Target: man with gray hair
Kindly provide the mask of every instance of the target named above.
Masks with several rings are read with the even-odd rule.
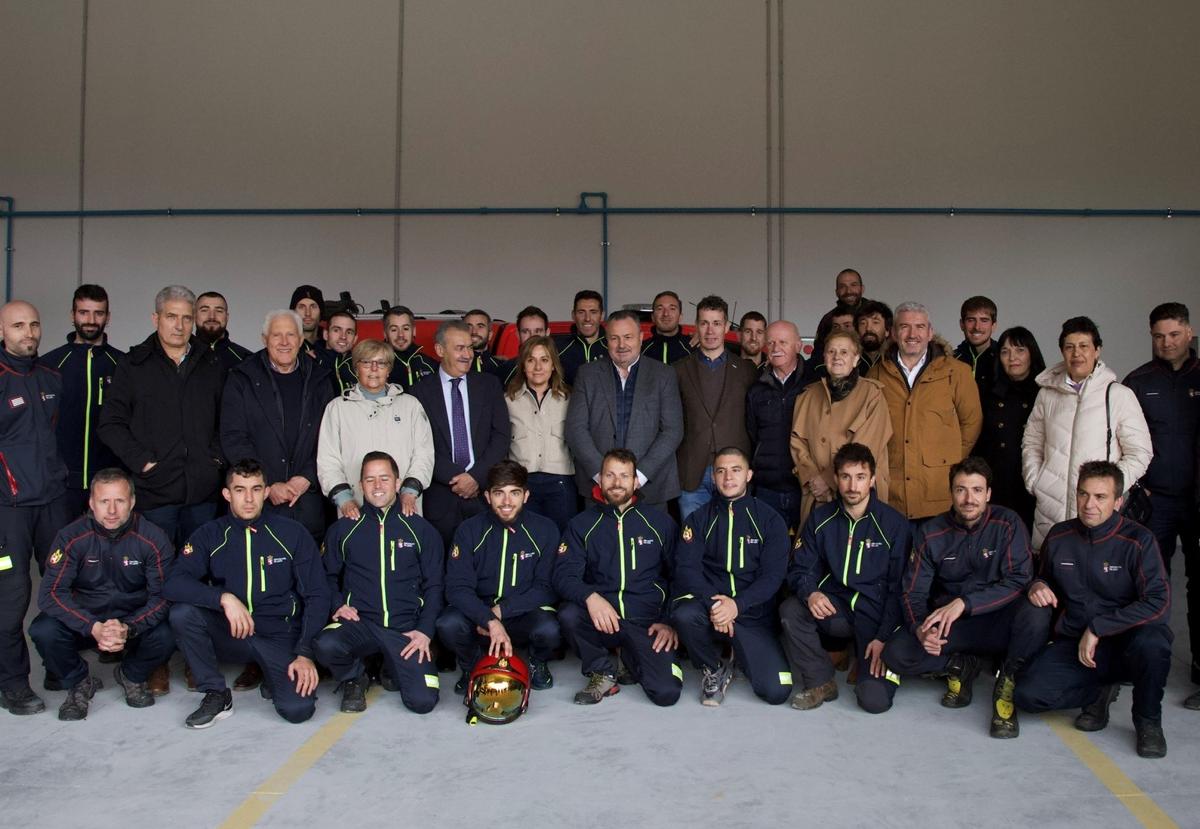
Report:
[[[436,374],[425,377],[412,388],[411,393],[424,407],[432,430],[435,459],[432,481],[424,496],[423,512],[440,533],[447,548],[451,547],[455,530],[463,520],[487,508],[482,495],[489,469],[508,454],[511,432],[507,406],[499,380],[491,374],[472,372],[474,357],[470,327],[463,321],[451,320],[442,323],[437,332],[435,349],[441,364]]]
[[[981,431],[982,415],[979,393],[970,368],[956,358],[946,341],[936,337],[927,308],[918,302],[903,302],[895,310],[892,340],[884,355],[866,375],[882,384],[894,431],[887,448],[891,481],[888,502],[911,520],[925,519],[945,512],[950,508],[949,468],[968,456]]]
[[[255,458],[263,465],[268,490],[264,512],[282,515],[303,524],[319,546],[325,534],[324,504],[317,476],[316,458],[318,433],[326,405],[335,393],[329,370],[320,360],[302,360],[303,323],[297,311],[273,310],[265,316],[262,338],[265,347],[230,371],[223,393],[219,435],[224,456],[231,459]]]

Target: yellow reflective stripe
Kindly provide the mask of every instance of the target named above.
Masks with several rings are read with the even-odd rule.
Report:
[[[252,534],[250,528],[247,526],[244,531],[245,539],[245,554],[247,609],[253,615],[253,587],[252,546]]]
[[[851,610],[855,609],[856,602],[860,595],[860,593],[856,591],[853,596],[851,600],[850,605]]]
[[[739,569],[745,569],[744,561],[744,557],[745,541],[744,537],[739,537]]]
[[[390,549],[390,570],[395,573],[395,557],[396,543],[395,539],[389,539]]]
[[[87,391],[85,410],[85,426],[83,440],[83,456],[82,487],[87,490],[89,483],[88,475],[89,467],[89,449],[91,426],[93,349],[89,348],[87,353],[86,368],[86,378],[85,383]]]
[[[440,688],[440,677],[436,674],[424,674],[425,685],[430,688]]]
[[[500,555],[500,567],[497,592],[497,600],[503,597],[505,577],[508,531],[501,531],[502,543],[502,547]]]
[[[683,681],[683,671],[681,667],[676,663],[671,663],[671,669],[673,676],[681,682]]]
[[[728,509],[727,544],[727,557],[726,568],[729,575],[730,591],[730,597],[736,597],[736,589],[734,576],[732,570],[733,521],[734,522],[733,504],[730,502]]]
[[[885,679],[889,681],[898,686],[901,683],[900,676],[890,670],[885,670]]]
[[[260,592],[266,592],[265,565],[264,556],[258,556],[259,564],[260,586]]]
[[[623,595],[626,584],[623,526],[623,516],[618,515],[617,519],[618,523],[618,547],[619,559],[620,581],[618,596],[619,614],[623,619],[625,616],[625,610],[623,602]]]
[[[793,685],[793,677],[791,671],[782,671],[778,673],[780,685]]]
[[[844,561],[842,582],[845,586],[848,582],[849,566],[853,551],[853,544],[854,534],[857,522],[853,519],[849,519],[850,523]]]
[[[0,571],[9,570],[13,568],[11,556],[4,556],[0,558]]]
[[[388,628],[390,620],[390,613],[388,607],[386,581],[385,538],[385,525],[386,513],[383,513],[379,519],[379,567],[380,573],[379,578],[380,584],[381,598],[383,610],[383,627]]]
[[[635,570],[637,569],[636,548],[636,543],[635,539],[631,538],[630,541],[631,563],[631,569]]]
[[[323,630],[329,630],[336,629],[341,627],[342,623],[338,622],[332,622],[324,627]]]

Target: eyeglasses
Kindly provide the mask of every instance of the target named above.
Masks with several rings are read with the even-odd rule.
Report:
[[[357,360],[357,365],[364,368],[375,369],[384,368],[388,367],[386,360]]]

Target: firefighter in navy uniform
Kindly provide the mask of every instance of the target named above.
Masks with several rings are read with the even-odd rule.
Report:
[[[342,712],[365,711],[368,680],[363,658],[382,653],[386,675],[398,684],[404,706],[418,714],[430,713],[439,699],[439,676],[429,650],[437,618],[443,607],[443,545],[438,531],[417,513],[405,514],[397,499],[402,483],[395,460],[385,452],[368,452],[362,463],[361,480],[364,502],[358,519],[340,518],[327,532],[324,557],[325,570],[332,595],[332,620],[317,637],[313,645],[319,661],[328,667],[342,688]]]
[[[264,470],[256,460],[243,459],[229,468],[222,493],[229,505],[229,513],[199,527],[182,548],[167,579],[164,594],[171,603],[169,621],[177,643],[192,670],[198,690],[205,694],[201,706],[184,721],[188,728],[205,728],[232,714],[232,696],[218,662],[258,662],[263,674],[262,696],[271,698],[278,714],[293,724],[308,720],[314,713],[318,678],[311,642],[329,615],[329,596],[318,550],[309,532],[299,522],[263,511],[267,488]]]
[[[789,698],[793,682],[790,668],[775,633],[776,597],[787,570],[790,546],[787,525],[772,507],[747,493],[752,474],[746,453],[733,446],[717,451],[713,463],[713,480],[719,496],[685,518],[677,559],[672,621],[695,666],[703,671],[701,702],[709,706],[720,705],[733,675],[735,661],[748,678],[756,695],[774,706]],[[726,643],[732,647],[733,659],[723,659],[721,652]]]
[[[405,306],[394,306],[387,311],[383,320],[385,338],[392,348],[395,355],[395,361],[387,382],[399,385],[406,393],[421,380],[436,373],[438,365],[436,359],[424,353],[421,346],[414,342],[415,325],[413,312]]]
[[[37,349],[42,335],[38,310],[24,301],[12,301],[0,308],[0,333],[4,342],[0,354],[0,706],[15,714],[34,714],[44,710],[44,702],[29,688],[29,656],[23,625],[31,594],[29,566],[35,559],[42,570],[55,534],[71,519],[65,488],[67,469],[60,456],[55,431],[62,385],[58,372],[37,363]]]
[[[884,645],[900,623],[901,578],[909,548],[909,520],[880,499],[875,491],[875,459],[868,446],[847,442],[832,458],[839,498],[814,508],[796,540],[786,578],[793,594],[780,605],[784,647],[801,683],[790,704],[798,710],[810,710],[838,697],[834,667],[821,641],[823,636],[839,642],[852,641],[856,657],[857,681],[854,688],[859,707],[872,714],[889,710],[900,678],[887,670],[882,660]]]
[[[557,598],[550,583],[560,534],[554,521],[523,508],[529,496],[527,470],[515,461],[505,460],[491,467],[484,496],[491,509],[467,519],[456,529],[446,568],[446,608],[436,622],[440,641],[455,653],[462,674],[454,692],[465,693],[468,677],[485,650],[492,656],[512,656],[514,644],[529,645],[532,688],[541,691],[554,685],[547,663],[562,639],[553,606]]]
[[[152,671],[167,660],[176,647],[167,619],[168,605],[161,591],[175,552],[164,532],[133,511],[135,496],[131,477],[124,470],[110,468],[99,471],[90,482],[90,513],[65,526],[55,538],[39,594],[40,615],[31,623],[30,634],[50,674],[59,677],[68,692],[59,712],[59,720],[81,720],[87,717],[90,699],[102,685],[101,678],[90,675],[88,664],[79,655],[79,650],[92,647],[121,659],[113,674],[131,708],[145,708],[156,702],[146,683]]]
[[[568,385],[574,385],[577,372],[581,366],[593,361],[608,358],[608,344],[601,326],[604,314],[603,300],[600,294],[593,290],[587,289],[577,292],[574,299],[572,315],[573,325],[570,333],[554,337],[565,379]]]
[[[690,335],[683,333],[680,324],[682,308],[681,300],[675,292],[667,290],[659,293],[654,299],[652,305],[652,322],[651,336],[644,341],[641,350],[641,354],[657,361],[670,365],[688,356],[694,349]]]
[[[340,396],[356,385],[358,381],[352,357],[353,347],[358,342],[356,317],[348,311],[336,311],[329,316],[327,328],[322,332],[326,348],[318,353],[318,360],[330,373],[335,396]]]
[[[668,707],[678,700],[684,675],[676,660],[677,635],[668,623],[667,600],[677,537],[676,523],[661,509],[636,505],[637,459],[630,451],[617,448],[605,453],[600,471],[600,488],[604,501],[572,518],[559,549],[552,582],[563,601],[558,614],[562,632],[580,658],[588,685],[574,697],[575,704],[593,704],[619,691],[615,665],[608,649],[620,646],[622,663],[654,704]]]
[[[60,454],[69,469],[66,484],[71,517],[82,515],[88,508],[88,485],[95,471],[120,466],[116,455],[98,438],[97,427],[102,407],[122,352],[108,344],[105,330],[109,317],[108,294],[102,286],[85,284],[76,289],[72,302],[73,332],[67,336],[66,344],[39,357],[39,362],[57,371],[62,376],[62,391],[56,432]]]
[[[226,373],[227,373],[253,354],[251,350],[231,341],[228,334],[227,327],[229,316],[227,299],[219,292],[211,291],[198,295],[195,308],[195,322],[197,339],[208,345],[210,351],[217,355]]]
[[[489,348],[489,342],[492,332],[492,320],[489,313],[481,309],[472,309],[463,316],[463,321],[469,326],[474,357],[470,370],[477,373],[486,373],[495,376],[502,384],[506,382],[511,370],[507,363],[494,355]]]

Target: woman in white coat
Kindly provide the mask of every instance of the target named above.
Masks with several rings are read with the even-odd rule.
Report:
[[[1088,461],[1109,459],[1121,468],[1127,488],[1142,478],[1152,458],[1152,443],[1145,418],[1133,391],[1116,381],[1116,374],[1099,359],[1102,341],[1095,323],[1087,317],[1075,317],[1064,322],[1058,343],[1064,360],[1040,373],[1036,381],[1040,388],[1025,428],[1022,444],[1022,469],[1025,487],[1037,499],[1032,538],[1036,550],[1054,524],[1077,516],[1075,495],[1080,465]]]
[[[433,437],[427,416],[421,404],[398,385],[386,382],[395,361],[394,351],[387,343],[365,339],[354,347],[352,357],[358,383],[330,402],[325,409],[318,438],[317,463],[318,480],[325,495],[333,501],[340,517],[358,518],[362,497],[360,481],[362,458],[370,451],[385,451],[394,458],[399,468],[398,479],[403,483],[399,500],[402,512],[407,516],[420,511],[420,494],[431,482],[434,463]]]

